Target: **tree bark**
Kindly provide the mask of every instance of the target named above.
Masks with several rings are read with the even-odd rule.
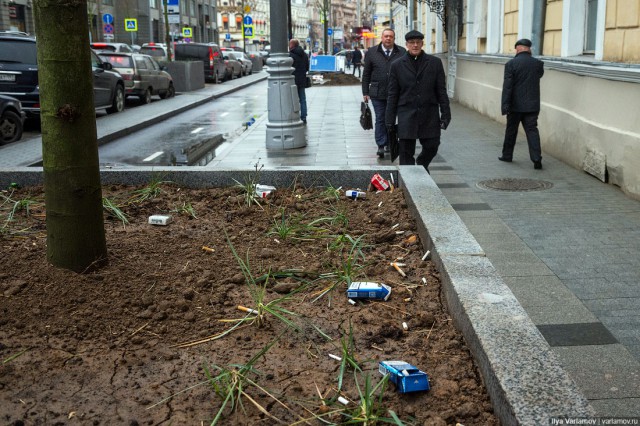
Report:
[[[34,14],[36,26],[41,112],[47,235],[47,260],[55,266],[81,272],[100,267],[107,263],[107,254],[103,215],[93,88],[93,79],[88,35],[87,8],[86,0],[35,0],[34,5]]]

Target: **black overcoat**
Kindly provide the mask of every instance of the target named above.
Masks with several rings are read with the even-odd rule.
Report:
[[[510,112],[522,112],[527,113],[540,111],[540,80],[544,73],[544,65],[542,61],[533,57],[529,52],[525,51],[519,53],[505,65],[501,107],[502,116]]]
[[[451,113],[447,94],[445,73],[441,60],[434,56],[423,53],[418,57],[419,64],[417,70],[412,61],[417,60],[408,53],[391,64],[385,122],[387,125],[394,124],[398,117],[398,138],[403,139],[414,139],[439,137],[441,129],[440,124],[441,120],[447,123],[451,120]]]

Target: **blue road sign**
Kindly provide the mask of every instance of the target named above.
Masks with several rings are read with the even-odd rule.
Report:
[[[252,38],[254,37],[253,26],[245,26],[244,29],[244,36],[247,38]]]
[[[243,20],[243,24],[246,26],[254,24],[253,23],[252,17],[248,15],[245,15]]]
[[[104,14],[102,19],[105,24],[112,24],[114,19],[112,14]]]
[[[225,40],[230,41],[231,39],[231,35],[230,33],[226,33],[225,36]]]
[[[311,38],[307,38],[306,41],[307,43],[311,43]]]
[[[310,61],[310,71],[337,71],[336,57],[328,55],[317,55],[312,57]]]
[[[109,34],[113,33],[114,29],[113,25],[109,24],[105,24],[104,27],[104,33]]]
[[[329,28],[328,27],[327,33],[328,35],[332,35],[333,33],[333,29]]]

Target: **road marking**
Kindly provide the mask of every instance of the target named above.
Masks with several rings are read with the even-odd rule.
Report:
[[[239,105],[243,106],[246,105],[247,102],[243,102]]]
[[[200,128],[197,128],[190,132],[193,134],[195,134],[203,130],[203,127],[198,127]]]
[[[163,154],[163,151],[159,151],[151,155],[143,160],[145,162],[151,161],[159,156]]]
[[[223,113],[219,116],[224,117],[229,114],[229,112],[225,112]]]

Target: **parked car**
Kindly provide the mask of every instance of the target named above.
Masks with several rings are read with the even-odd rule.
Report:
[[[22,137],[25,115],[21,108],[20,102],[16,99],[8,96],[0,95],[0,145],[18,141]]]
[[[148,55],[160,62],[169,62],[168,51],[166,44],[160,43],[156,43],[152,42],[150,43],[144,43],[139,49],[138,53]]]
[[[252,74],[253,62],[246,56],[247,55],[243,52],[234,51],[236,52],[228,52],[228,56],[232,57],[237,60],[241,64],[242,70],[242,75],[247,75]]]
[[[224,80],[230,80],[234,78],[240,78],[243,74],[243,67],[241,63],[233,56],[233,52],[225,51],[223,57],[224,63],[226,67],[226,71],[225,73]]]
[[[171,75],[166,71],[166,67],[159,65],[157,61],[147,55],[131,53],[110,53],[100,52],[99,56],[102,60],[107,62],[122,75],[125,86],[125,96],[136,96],[140,98],[141,102],[147,104],[151,102],[151,96],[156,95],[163,99],[175,96],[175,89]]]
[[[90,44],[91,48],[97,51],[104,51],[124,53],[132,53],[135,51],[130,46],[124,43],[97,42]]]
[[[40,103],[38,79],[38,70],[35,38],[21,36],[0,34],[0,94],[14,97],[21,102],[22,110],[26,112],[27,117],[39,118],[40,110]],[[113,71],[110,63],[103,63],[95,53],[91,50],[91,62],[93,78],[95,109],[106,109],[110,113],[122,111],[124,107],[124,82],[119,73]]]
[[[226,74],[226,66],[224,62],[220,48],[216,43],[185,43],[175,45],[175,57],[176,61],[202,61],[204,65],[205,80],[212,81],[216,84],[224,79]]]

